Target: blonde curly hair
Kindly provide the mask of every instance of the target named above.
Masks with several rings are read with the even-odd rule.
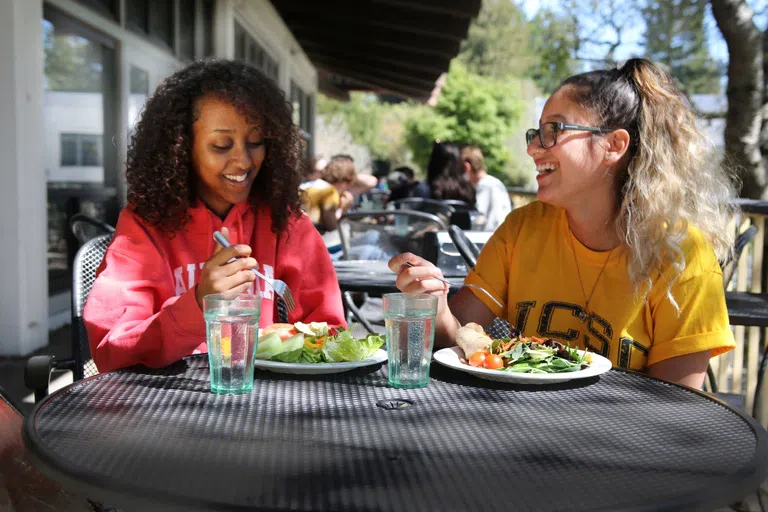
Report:
[[[669,265],[669,271],[661,275],[666,276],[667,296],[674,306],[678,307],[670,290],[687,265],[682,247],[690,226],[695,226],[712,246],[719,260],[724,263],[731,254],[735,233],[729,224],[737,210],[732,200],[735,196],[736,177],[713,157],[713,146],[697,127],[695,114],[670,76],[647,59],[631,59],[619,68],[585,73],[568,78],[560,85],[572,99],[596,115],[601,127],[627,130],[630,135],[630,145],[619,180],[619,212],[615,222],[617,230],[629,249],[629,276],[638,291],[643,290],[643,296],[650,290],[654,273]]]

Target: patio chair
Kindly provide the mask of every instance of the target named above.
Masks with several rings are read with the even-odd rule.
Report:
[[[739,234],[735,241],[733,252],[730,257],[722,266],[724,286],[728,286],[735,272],[744,249],[755,237],[758,231],[757,226],[752,225]]]
[[[447,229],[446,224],[437,216],[422,212],[406,210],[374,210],[348,213],[339,220],[339,230],[344,260],[365,260],[388,261],[391,257],[404,252],[410,252],[423,257],[427,254],[426,244],[430,243],[430,238],[426,234]],[[373,325],[384,322],[379,299],[370,300],[368,294],[357,294],[357,302],[351,292],[344,292],[342,296],[348,315],[360,322],[368,332],[374,332]]]
[[[449,224],[457,225],[464,229],[471,229],[472,225],[472,213],[474,210],[472,206],[463,201],[457,200],[441,200],[422,198],[406,198],[390,202],[394,209],[419,211],[436,215]]]
[[[77,213],[71,217],[69,224],[70,229],[81,245],[94,238],[101,235],[114,233],[115,228],[107,223],[81,213]]]
[[[113,235],[111,233],[98,236],[88,241],[78,250],[74,263],[72,285],[71,348],[71,359],[57,360],[53,356],[47,355],[33,356],[27,362],[25,370],[25,385],[35,391],[35,400],[38,401],[47,395],[50,376],[52,370],[71,370],[73,374],[73,380],[77,380],[97,374],[98,370],[90,355],[90,348],[86,331],[82,318],[83,311],[87,297],[90,292],[96,277],[96,271],[105,254]]]
[[[78,511],[96,511],[94,504],[65,490],[39,473],[32,465],[21,437],[23,415],[7,394],[0,387],[0,510],[36,511],[55,510]]]

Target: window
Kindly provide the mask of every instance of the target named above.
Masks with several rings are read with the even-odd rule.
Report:
[[[93,134],[61,133],[60,138],[61,155],[60,164],[63,167],[71,167],[84,166],[97,167],[102,165],[102,135]]]
[[[272,57],[239,23],[235,23],[235,59],[244,61],[262,71],[268,77],[276,81],[279,79],[279,66],[277,60]]]
[[[130,0],[126,2],[126,23],[128,28],[134,31],[144,34],[157,41],[161,42],[169,48],[174,49],[174,0]]]
[[[179,3],[179,22],[180,38],[179,57],[183,60],[189,61],[194,60],[195,56],[195,2],[187,0]]]
[[[112,19],[117,20],[119,11],[119,0],[77,0],[78,2],[87,6],[103,15]]]
[[[203,0],[203,23],[204,31],[203,56],[205,57],[214,55],[213,42],[213,29],[215,0]]]
[[[148,21],[149,17],[149,4],[148,0],[132,0],[126,2],[125,11],[126,9],[126,25],[132,30],[147,34],[149,33],[149,25]]]
[[[292,108],[293,122],[299,126],[302,130],[302,136],[311,146],[313,142],[313,126],[314,122],[312,117],[313,113],[313,100],[312,96],[306,93],[295,83],[291,81],[290,96]]]

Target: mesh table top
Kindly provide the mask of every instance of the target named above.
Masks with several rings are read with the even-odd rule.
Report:
[[[104,374],[76,383],[39,403],[24,424],[24,440],[38,463],[54,478],[121,496],[131,495],[187,508],[260,508],[272,510],[443,510],[495,509],[546,510],[677,510],[704,505],[714,507],[736,501],[757,488],[768,470],[767,433],[754,422],[701,394],[632,373],[613,371],[591,380],[543,387],[514,386],[483,381],[434,364],[429,388],[403,391],[387,387],[386,365],[330,376],[291,376],[257,371],[255,389],[246,395],[216,395],[209,391],[207,357],[193,356],[162,370],[132,369]]]

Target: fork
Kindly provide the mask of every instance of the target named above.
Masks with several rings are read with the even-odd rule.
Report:
[[[491,300],[503,310],[505,306],[499,301],[485,289],[480,286],[472,284],[464,283],[462,286],[479,290],[489,297]],[[450,286],[453,284],[447,280],[442,278],[436,277],[431,277],[431,279],[435,279],[444,283]],[[414,267],[413,263],[407,262],[404,264],[409,267]]]
[[[289,313],[295,309],[295,301],[290,289],[284,281],[277,279],[272,279],[267,277],[254,268],[250,268],[255,275],[263,280],[272,287],[275,292],[282,298]],[[220,245],[225,248],[231,247],[231,245],[227,239],[219,231],[215,231],[213,235],[214,240]],[[228,261],[228,263],[235,260],[234,259]]]

